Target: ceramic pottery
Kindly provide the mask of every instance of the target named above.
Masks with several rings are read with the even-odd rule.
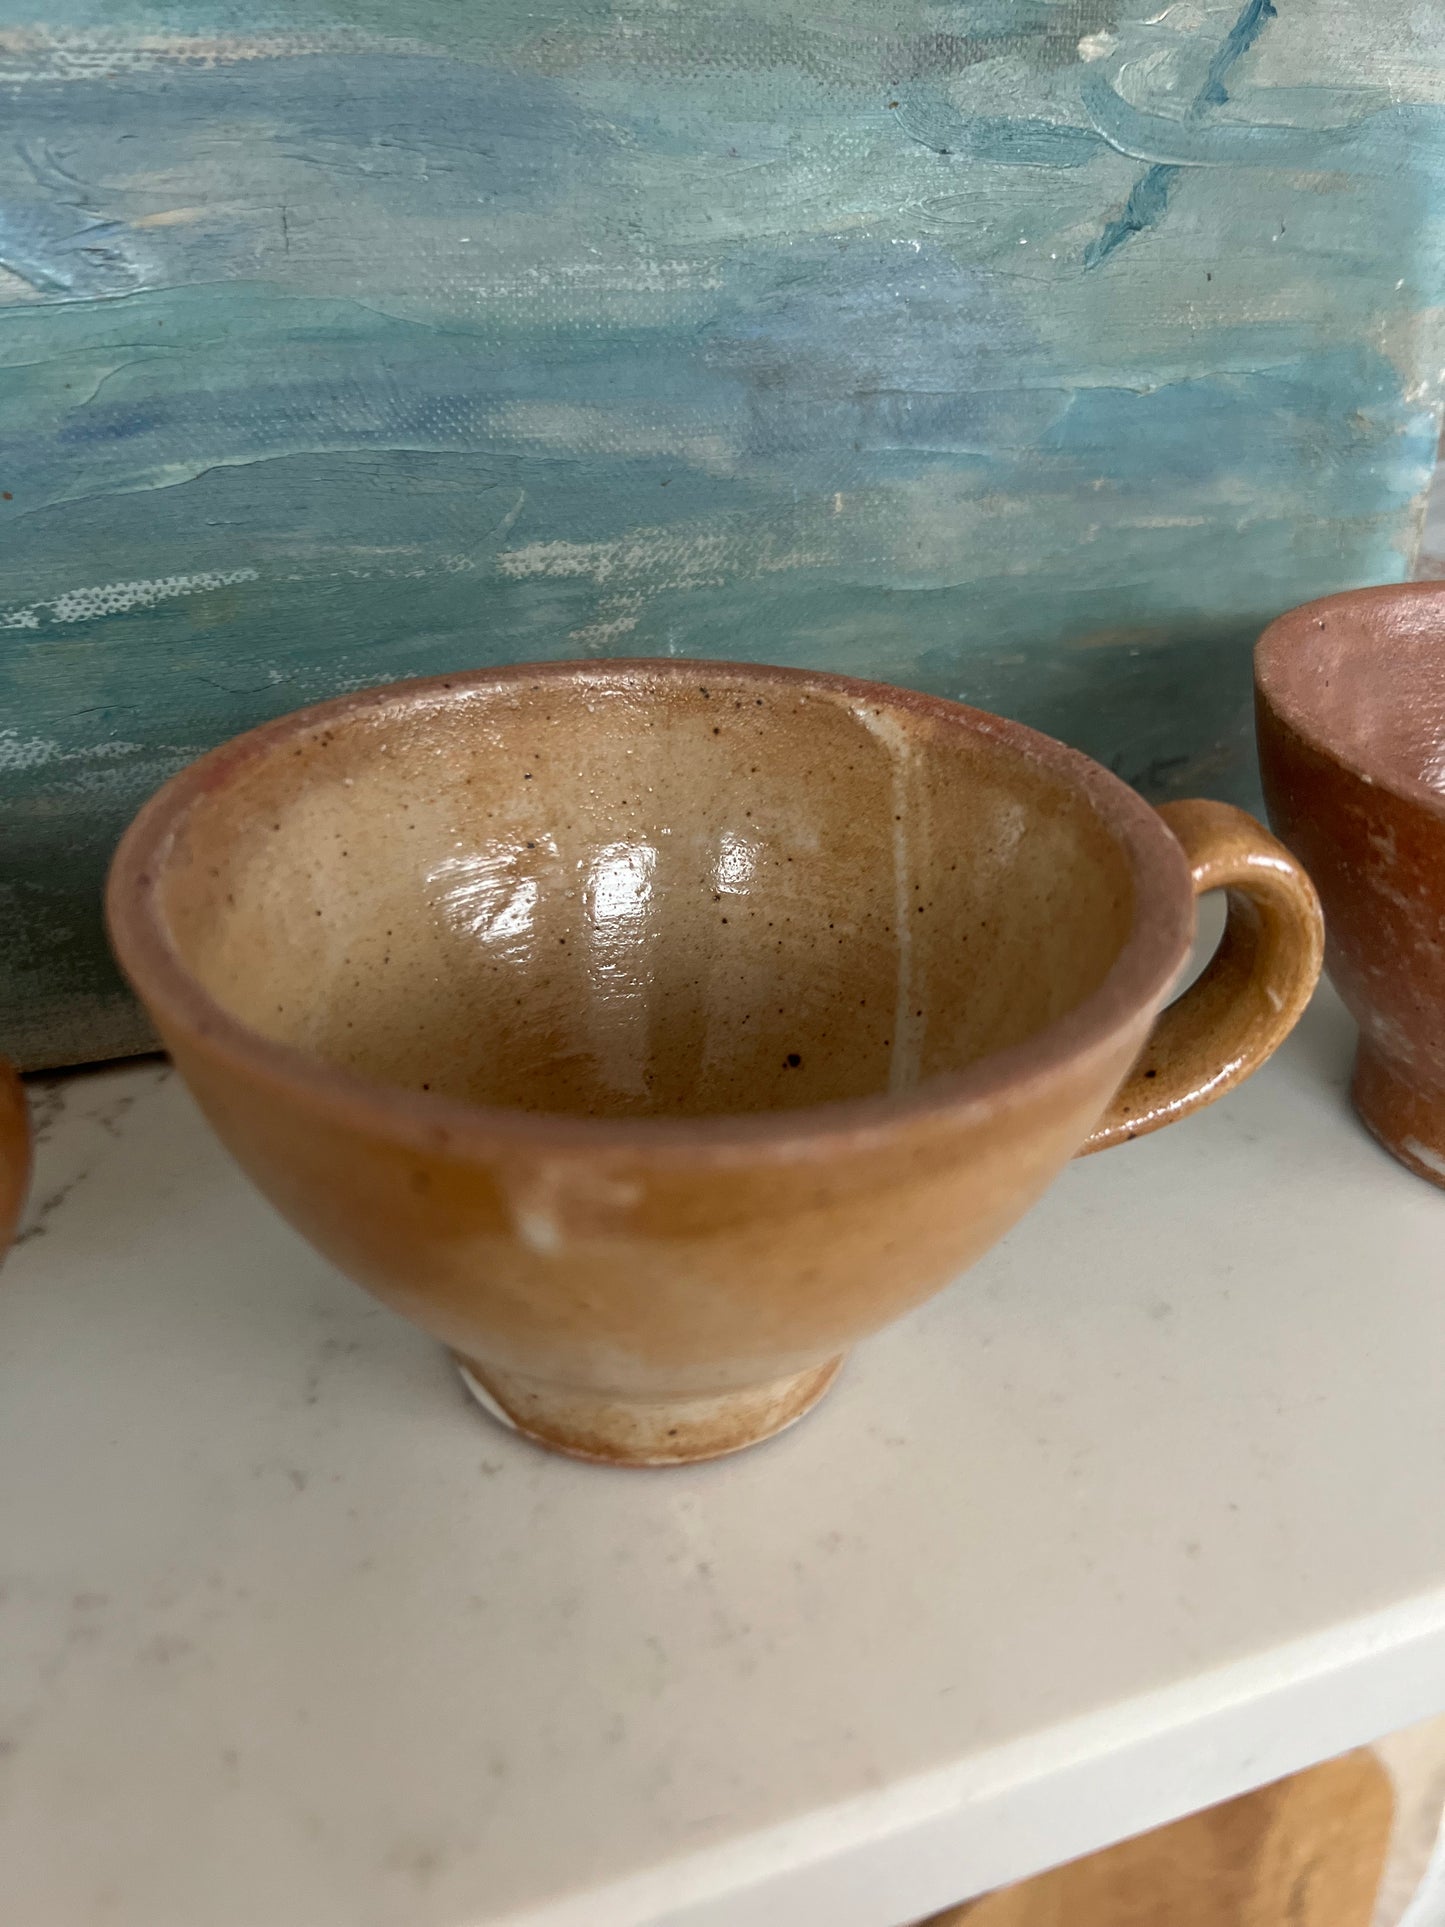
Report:
[[[28,1187],[31,1159],[31,1142],[27,1107],[23,1086],[10,1064],[0,1058],[0,1262],[8,1250],[13,1239]]]
[[[1159,813],[1091,760],[1021,726],[938,699],[820,673],[721,663],[590,661],[483,671],[352,695],[262,726],[183,770],[142,810],[117,852],[107,898],[114,949],[204,1112],[274,1205],[341,1268],[452,1348],[482,1401],[540,1441],[587,1458],[656,1464],[716,1456],[777,1432],[819,1398],[851,1344],[943,1286],[1009,1228],[1074,1153],[1149,1131],[1229,1089],[1281,1042],[1308,998],[1322,958],[1318,906],[1300,866],[1261,826],[1230,806],[1186,802]],[[1190,949],[1198,891],[1231,890],[1227,936],[1205,977],[1154,1024]]]
[[[1269,812],[1278,832],[1309,866],[1325,906],[1330,974],[1361,1029],[1352,1093],[1360,1119],[1392,1154],[1423,1178],[1445,1186],[1445,584],[1420,584],[1354,592],[1308,604],[1273,623],[1257,644],[1255,673],[1260,757]]]

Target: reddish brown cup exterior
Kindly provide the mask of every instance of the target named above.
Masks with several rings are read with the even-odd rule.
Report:
[[[27,1192],[31,1165],[31,1137],[24,1086],[8,1061],[0,1059],[0,1263],[12,1243]]]
[[[276,1207],[341,1268],[455,1350],[479,1396],[536,1438],[582,1456],[652,1464],[712,1456],[777,1431],[819,1397],[849,1346],[950,1281],[1013,1223],[1100,1124],[1190,949],[1196,887],[1238,886],[1237,940],[1189,1010],[1235,1026],[1205,1075],[1198,1070],[1201,1023],[1176,1019],[1160,1063],[1140,1070],[1098,1141],[1139,1134],[1229,1086],[1287,1031],[1318,970],[1317,914],[1307,881],[1261,827],[1220,805],[1187,805],[1178,838],[1138,796],[1092,761],[1032,731],[935,698],[821,674],[722,663],[594,662],[479,672],[354,695],[255,730],[180,773],[142,812],[118,851],[107,897],[114,948],[207,1117]]]
[[[1271,625],[1258,644],[1255,661],[1257,725],[1262,773],[1270,817],[1280,836],[1311,870],[1325,908],[1328,972],[1361,1029],[1352,1094],[1360,1117],[1385,1148],[1418,1175],[1445,1186],[1445,584],[1422,583],[1341,594],[1294,610]]]

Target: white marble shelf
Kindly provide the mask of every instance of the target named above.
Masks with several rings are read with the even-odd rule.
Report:
[[[1354,1126],[1343,1101],[1350,1026],[1325,993],[1280,1060],[1225,1104],[1167,1133],[1073,1167],[1037,1212],[964,1282],[862,1352],[818,1413],[776,1443],[712,1467],[652,1474],[593,1469],[544,1455],[477,1413],[439,1350],[339,1278],[274,1219],[209,1138],[177,1081],[156,1063],[56,1082],[38,1092],[43,1140],[30,1226],[0,1285],[0,1920],[38,1927],[887,1927],[1445,1708],[1445,1197],[1399,1170]]]

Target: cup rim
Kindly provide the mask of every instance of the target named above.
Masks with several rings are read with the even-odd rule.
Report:
[[[227,1061],[227,1068],[360,1126],[434,1154],[532,1150],[645,1152],[663,1157],[824,1154],[841,1139],[882,1139],[908,1121],[990,1116],[1034,1097],[1082,1061],[1111,1050],[1129,1029],[1160,1006],[1189,954],[1195,925],[1195,897],[1185,852],[1160,815],[1134,790],[1092,758],[1030,727],[942,697],[828,672],[721,659],[613,658],[516,664],[400,681],[332,698],[272,719],[218,746],[175,774],[143,805],[122,836],[109,870],[104,901],[111,944],[123,971],[165,1033]],[[169,934],[158,891],[174,842],[197,798],[223,787],[236,771],[308,731],[391,706],[398,710],[525,682],[604,681],[642,672],[650,678],[725,675],[752,686],[816,692],[852,704],[871,704],[987,737],[1025,759],[1044,764],[1090,804],[1125,852],[1135,892],[1134,922],[1104,980],[1072,1009],[1020,1041],[899,1093],[882,1092],[786,1110],[693,1116],[585,1117],[488,1105],[377,1082],[263,1034],[230,1012],[193,975]]]
[[[1305,657],[1300,645],[1328,615],[1344,617],[1360,633],[1355,617],[1372,608],[1418,604],[1436,606],[1445,632],[1445,581],[1422,581],[1353,590],[1311,600],[1276,617],[1262,632],[1254,650],[1254,677],[1257,700],[1325,761],[1346,771],[1367,786],[1380,789],[1445,821],[1445,795],[1383,757],[1366,756],[1339,741],[1318,718],[1317,712],[1299,686],[1298,671]]]

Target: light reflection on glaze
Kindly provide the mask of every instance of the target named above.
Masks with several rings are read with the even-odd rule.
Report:
[[[654,918],[658,849],[647,842],[622,840],[599,847],[588,865],[585,890],[587,960],[586,964],[587,1030],[599,1084],[607,1091],[636,1098],[647,1094],[657,930]]]
[[[753,882],[761,847],[754,840],[732,832],[722,832],[712,871],[713,889],[721,894],[745,895]]]
[[[1435,746],[1426,760],[1421,772],[1421,777],[1426,786],[1445,795],[1445,741]]]
[[[591,863],[587,888],[587,908],[594,932],[594,949],[600,946],[605,953],[632,948],[640,934],[652,901],[657,852],[654,846],[623,841],[603,846]]]
[[[518,853],[512,844],[491,843],[470,854],[444,859],[427,874],[428,891],[446,921],[456,930],[478,940],[499,955],[524,960],[532,946],[539,891],[536,875],[518,875]]]

